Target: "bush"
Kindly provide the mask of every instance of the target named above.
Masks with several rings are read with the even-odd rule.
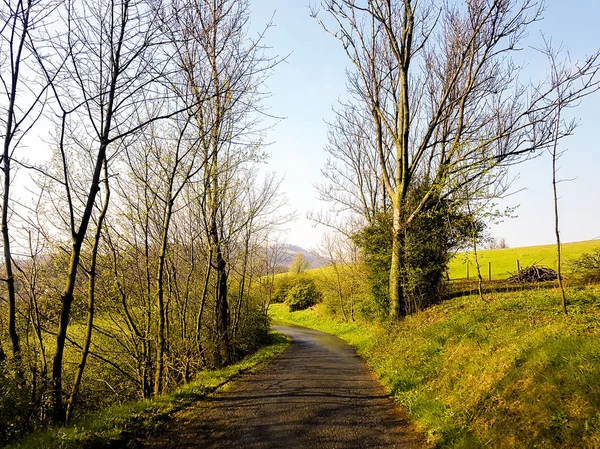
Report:
[[[286,300],[288,291],[294,283],[293,281],[293,277],[286,274],[275,277],[274,283],[274,291],[273,295],[271,299],[271,303],[284,303]]]
[[[285,303],[288,305],[290,311],[304,310],[318,303],[322,297],[321,293],[317,288],[314,281],[312,279],[304,278],[299,278],[296,282],[287,292]]]
[[[44,412],[40,393],[43,387],[32,383],[34,376],[28,369],[28,360],[24,358],[19,368],[12,357],[0,361],[0,447],[30,431],[36,423],[35,420]]]
[[[400,272],[403,294],[403,310],[407,315],[424,309],[440,300],[443,289],[444,274],[447,270],[448,263],[456,249],[464,246],[470,236],[471,218],[447,200],[432,199],[404,230],[404,245],[401,252]],[[393,230],[391,213],[380,213],[374,219],[372,223],[354,234],[353,239],[362,252],[375,308],[387,316],[389,305],[389,275],[391,267]],[[476,230],[479,235],[483,230],[482,224],[475,219]]]
[[[576,277],[580,278],[584,283],[600,283],[600,246],[590,252],[582,254],[579,258],[571,262],[571,267]]]
[[[387,316],[389,311],[389,276],[391,265],[392,235],[392,219],[391,214],[380,213],[374,218],[373,223],[354,234],[353,239],[354,243],[361,249],[363,255],[367,278],[371,291],[371,300],[364,304],[364,310],[374,318],[376,316]]]
[[[258,301],[256,298],[254,301],[250,300],[245,313],[240,320],[239,327],[236,333],[233,346],[235,351],[234,360],[237,360],[257,351],[262,347],[268,345],[271,341],[269,318],[258,305]]]

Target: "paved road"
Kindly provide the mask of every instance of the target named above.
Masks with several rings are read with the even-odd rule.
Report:
[[[411,449],[421,447],[419,437],[396,409],[385,392],[349,346],[337,337],[303,327],[275,326],[275,329],[291,337],[293,342],[283,355],[258,372],[245,376],[234,384],[229,391],[219,394],[207,405],[202,405],[178,418],[171,430],[148,443],[146,447],[154,449],[193,448],[272,448],[276,449],[309,448],[404,448]]]

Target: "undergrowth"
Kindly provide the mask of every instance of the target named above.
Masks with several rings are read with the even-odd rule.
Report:
[[[204,371],[191,382],[171,393],[151,400],[131,402],[125,405],[115,406],[93,414],[71,425],[64,427],[51,428],[34,432],[22,440],[11,445],[6,449],[69,449],[82,448],[89,449],[115,447],[137,447],[136,442],[158,432],[168,421],[174,413],[187,407],[227,384],[231,380],[243,373],[259,367],[281,354],[289,346],[289,339],[281,334],[273,332],[271,344],[262,348],[252,355],[235,364],[213,371]]]
[[[569,317],[561,315],[559,294],[554,289],[495,294],[489,303],[472,296],[453,299],[396,323],[343,323],[326,316],[321,308],[291,313],[282,305],[273,305],[270,312],[274,320],[299,324],[335,334],[353,344],[400,405],[406,409],[417,426],[427,434],[429,446],[439,448],[600,448],[600,289],[591,287],[568,289]]]

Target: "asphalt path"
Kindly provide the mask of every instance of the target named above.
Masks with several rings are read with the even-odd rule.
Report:
[[[242,377],[227,391],[217,394],[209,403],[200,405],[178,417],[168,431],[148,442],[145,447],[154,449],[191,448],[271,448],[278,449],[307,448],[311,449],[330,448],[421,448],[421,439],[356,354],[354,350],[339,338],[318,331],[296,326],[273,326],[276,330],[292,337],[292,343],[284,354],[259,371]]]

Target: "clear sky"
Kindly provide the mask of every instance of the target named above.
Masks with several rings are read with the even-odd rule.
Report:
[[[348,61],[337,41],[323,31],[310,16],[306,0],[254,0],[252,4],[254,28],[266,23],[274,13],[274,27],[268,32],[266,41],[273,53],[282,56],[290,54],[286,61],[276,68],[268,87],[272,95],[268,102],[272,114],[286,118],[270,131],[267,141],[271,141],[269,169],[285,177],[283,187],[291,208],[297,211],[299,219],[288,227],[287,242],[308,248],[317,247],[324,229],[313,225],[306,217],[307,212],[327,209],[327,205],[318,201],[314,185],[323,181],[321,170],[326,159],[326,121],[333,117],[331,108],[345,93],[345,70]],[[561,144],[566,151],[560,161],[560,178],[575,179],[559,185],[561,233],[564,242],[600,238],[600,151],[597,130],[599,124],[600,96],[597,92],[573,112],[581,124],[574,135]],[[517,216],[491,228],[491,235],[505,238],[511,247],[552,243],[554,238],[553,206],[551,184],[551,159],[546,153],[538,158],[515,167],[511,174],[519,178],[513,184],[514,194],[500,202],[504,206],[518,206]],[[549,0],[543,21],[531,26],[528,41],[533,45],[539,45],[541,32],[552,38],[555,44],[562,42],[573,60],[581,60],[600,46],[600,0],[579,0],[571,2]],[[546,68],[537,65],[524,51],[531,72],[537,76]]]

